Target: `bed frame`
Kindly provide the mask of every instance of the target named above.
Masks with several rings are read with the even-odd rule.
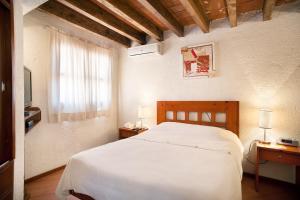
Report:
[[[87,195],[81,193],[77,193],[73,190],[69,190],[70,195],[74,196],[79,199],[84,200],[96,200],[91,197]]]
[[[239,135],[239,101],[157,101],[157,124],[164,122],[177,122],[202,125],[219,127],[224,128],[231,131],[237,135]],[[224,121],[218,121],[218,116],[221,115],[226,116]],[[190,113],[196,114],[197,119],[190,119]],[[209,116],[210,120],[205,122],[203,116]],[[171,113],[174,117],[170,120],[167,115]],[[179,118],[179,113],[183,114],[184,118]]]
[[[157,101],[157,124],[164,122],[177,122],[202,125],[219,127],[224,128],[231,131],[237,135],[239,135],[239,101]],[[77,193],[73,190],[70,190],[69,193],[74,196],[82,200],[94,200],[93,198],[85,194]],[[223,122],[218,122],[217,117],[217,115],[221,113],[226,115],[226,120]],[[190,119],[190,112],[197,113],[197,120]],[[203,114],[210,116],[210,121],[204,121]],[[173,118],[169,120],[167,116],[169,112],[173,113]],[[184,119],[179,119],[178,114],[184,112]]]

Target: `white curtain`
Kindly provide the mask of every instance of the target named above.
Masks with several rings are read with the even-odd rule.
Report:
[[[49,121],[53,122],[83,120],[108,115],[111,104],[111,83],[112,53],[110,49],[103,48],[96,45],[65,34],[51,28],[51,65],[49,73],[49,105],[48,103]]]

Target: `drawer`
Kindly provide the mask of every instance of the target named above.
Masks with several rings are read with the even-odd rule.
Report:
[[[300,156],[298,155],[293,154],[280,151],[276,151],[263,149],[260,149],[260,160],[267,160],[277,162],[294,165],[300,165]]]
[[[124,138],[131,137],[137,135],[137,132],[132,131],[128,131],[122,130],[124,131],[120,131],[120,138]]]
[[[13,187],[13,163],[14,162],[10,161],[0,167],[0,199],[10,199],[11,193],[12,195]]]

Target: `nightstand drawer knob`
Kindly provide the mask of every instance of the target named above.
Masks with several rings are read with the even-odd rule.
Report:
[[[276,157],[281,158],[282,158],[282,155],[281,154]]]

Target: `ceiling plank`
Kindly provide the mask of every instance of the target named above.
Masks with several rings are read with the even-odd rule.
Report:
[[[145,44],[146,42],[146,36],[145,34],[138,31],[132,27],[125,24],[113,15],[108,12],[100,7],[89,1],[85,0],[56,0],[59,2],[80,13],[99,23],[120,34],[140,44]]]
[[[237,8],[236,4],[237,6],[236,0],[226,0],[227,8],[228,16],[230,23],[231,27],[236,27],[237,25],[237,11],[236,6]]]
[[[142,5],[156,17],[172,31],[178,36],[181,37],[185,36],[184,35],[184,28],[172,15],[168,10],[161,2],[160,0],[138,0]]]
[[[263,12],[263,21],[271,20],[272,16],[272,12],[276,2],[276,0],[266,0],[264,1]]]
[[[149,20],[140,14],[130,6],[126,0],[93,0],[95,1],[102,4],[103,5],[126,20],[146,33],[152,37],[160,41],[164,40],[163,39],[163,32]]]
[[[195,0],[179,0],[188,13],[189,13],[195,22],[201,29],[204,33],[208,33],[209,31],[209,20],[200,4],[201,3],[196,3]]]
[[[43,4],[39,7],[39,10],[49,13],[61,18],[74,24],[84,28],[99,35],[100,35],[117,42],[127,47],[130,47],[131,43],[130,39],[129,39],[102,25],[75,11],[60,3],[56,1],[51,0]]]

